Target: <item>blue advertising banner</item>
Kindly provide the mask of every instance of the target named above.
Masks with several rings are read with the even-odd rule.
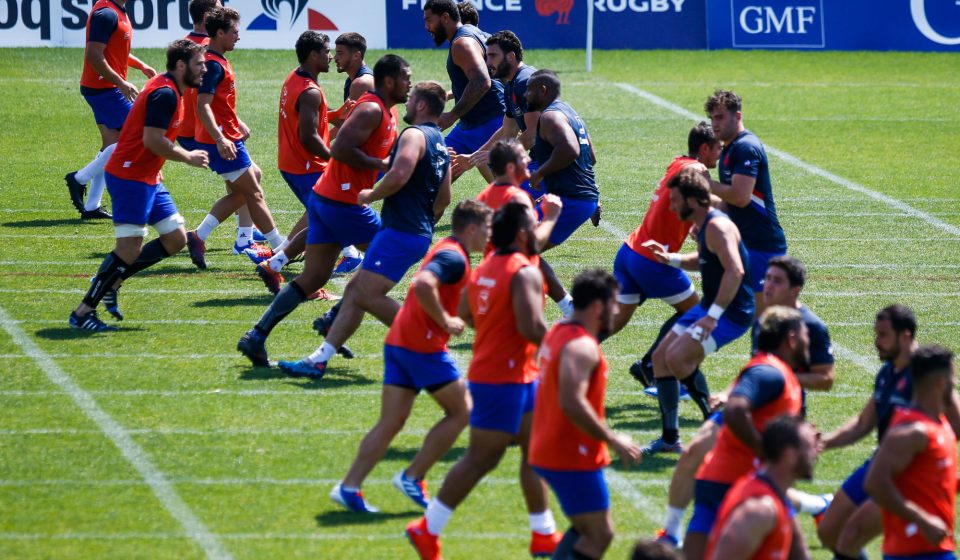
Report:
[[[960,52],[960,3],[955,0],[901,0],[878,2],[874,0],[707,0],[707,42],[709,48],[865,50],[942,51]]]

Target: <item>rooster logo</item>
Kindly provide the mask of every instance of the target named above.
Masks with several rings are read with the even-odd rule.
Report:
[[[276,31],[278,27],[277,23],[280,18],[280,5],[287,4],[291,7],[290,29],[293,29],[300,16],[304,11],[309,0],[260,0],[264,13],[255,18],[248,26],[248,30]],[[328,18],[319,12],[312,9],[307,9],[308,19],[308,29],[322,31],[337,31],[338,27]]]
[[[558,17],[555,24],[569,24],[569,16],[575,0],[536,0],[535,5],[537,13],[542,16],[547,17],[557,12]],[[265,2],[268,0],[261,0]]]

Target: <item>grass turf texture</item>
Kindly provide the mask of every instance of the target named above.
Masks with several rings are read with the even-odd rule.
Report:
[[[66,320],[113,241],[110,224],[79,222],[60,177],[86,163],[100,143],[76,82],[82,53],[74,49],[4,49],[0,58],[0,82],[18,94],[0,101],[0,151],[5,187],[0,192],[0,235],[5,239],[0,304],[26,334],[111,415],[143,449],[191,509],[235,558],[414,557],[402,534],[404,524],[420,513],[389,485],[389,478],[409,461],[439,410],[425,397],[418,403],[406,428],[365,486],[365,494],[386,513],[365,517],[344,512],[327,499],[328,488],[345,473],[361,438],[378,414],[384,328],[369,319],[349,344],[360,356],[351,362],[336,358],[322,383],[287,379],[276,370],[253,369],[234,349],[238,338],[271,301],[245,258],[230,255],[234,224],[223,224],[208,243],[210,271],[196,271],[184,252],[130,281],[120,295],[126,319],[120,332],[90,337],[68,329]],[[703,52],[597,52],[594,74],[582,73],[582,53],[531,51],[526,61],[561,72],[564,98],[586,119],[598,153],[597,173],[604,201],[604,228],[585,227],[547,256],[565,282],[586,266],[610,268],[623,234],[638,225],[654,184],[673,156],[683,152],[691,121],[614,84],[629,84],[700,115],[704,99],[716,87],[734,88],[745,100],[745,124],[767,144],[935,216],[953,227],[960,226],[960,158],[955,150],[956,54]],[[7,333],[0,330],[0,351],[6,362],[0,388],[0,557],[188,558],[204,555],[119,451]],[[879,307],[898,300],[918,312],[921,341],[960,347],[959,236],[771,156],[778,207],[792,251],[810,266],[811,278],[804,299],[828,324],[838,349],[838,380],[831,394],[810,394],[810,416],[825,431],[835,428],[867,401],[877,364],[872,344],[872,317]],[[518,455],[513,450],[458,510],[443,538],[444,554],[452,558],[517,558],[526,555],[527,520],[516,478]],[[276,171],[276,107],[281,81],[296,62],[292,52],[243,51],[230,55],[238,74],[239,113],[254,130],[247,147],[264,171],[266,196],[283,231],[302,210]],[[655,401],[642,396],[626,368],[649,344],[669,310],[653,301],[640,309],[630,327],[603,345],[611,367],[606,411],[613,426],[642,442],[655,437],[660,425]],[[612,508],[618,535],[607,557],[624,559],[634,538],[651,535],[659,525],[674,457],[654,457],[632,470],[611,469]],[[167,185],[192,228],[224,189],[212,174],[171,163],[164,170]],[[329,304],[308,302],[281,324],[267,344],[274,360],[304,356],[320,342],[308,325]],[[822,456],[810,490],[830,492],[871,452],[871,440]],[[705,362],[711,387],[722,388],[746,361],[747,343],[743,339]],[[414,80],[435,79],[447,84],[443,50],[402,52],[412,64]],[[428,478],[434,492],[467,443],[464,436]],[[456,184],[454,202],[479,192],[483,182],[474,171]],[[320,76],[332,106],[339,102],[343,75]],[[694,406],[682,406],[682,434],[688,439],[699,424]],[[806,537],[815,558],[828,558],[805,515]],[[454,350],[465,362],[469,357],[469,335],[455,342]],[[161,51],[136,52],[156,68],[162,67]],[[555,501],[550,499],[561,528],[567,526]],[[405,281],[392,294],[403,298]]]

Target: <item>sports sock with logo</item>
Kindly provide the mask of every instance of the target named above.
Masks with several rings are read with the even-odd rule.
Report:
[[[237,227],[237,228],[236,245],[240,247],[246,247],[253,243],[253,226],[245,227]]]
[[[268,265],[271,270],[275,272],[280,272],[285,265],[288,264],[290,259],[288,258],[283,250],[281,250],[273,253],[275,254],[268,260]]]
[[[110,252],[103,260],[97,274],[83,299],[83,303],[88,306],[95,309],[103,298],[107,290],[112,288],[121,278],[129,265],[122,260],[114,252]]]

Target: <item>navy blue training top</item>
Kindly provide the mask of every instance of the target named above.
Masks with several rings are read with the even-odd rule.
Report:
[[[205,61],[206,71],[202,79],[200,87],[198,89],[198,93],[215,95],[217,87],[225,79],[225,71],[222,65],[217,60],[209,60]]]
[[[544,176],[542,182],[545,191],[562,197],[581,200],[599,200],[599,191],[595,179],[589,142],[589,137],[586,125],[575,111],[563,101],[555,100],[541,112],[541,116],[550,111],[558,111],[563,114],[578,140],[579,148],[579,155],[571,164],[557,172]],[[538,121],[535,143],[530,152],[531,159],[542,166],[550,157],[555,147],[540,135],[540,121]]]
[[[742,396],[749,400],[753,409],[757,409],[776,400],[782,395],[785,385],[785,380],[782,373],[775,367],[768,364],[759,364],[750,367],[741,373],[734,388],[729,396]]]
[[[527,65],[523,65],[518,69],[516,74],[512,80],[504,85],[504,100],[506,108],[506,116],[515,120],[521,132],[526,130],[526,124],[524,120],[524,114],[528,112],[527,104],[525,95],[530,77],[537,69]]]
[[[363,64],[358,70],[354,76],[346,78],[344,86],[343,99],[345,103],[349,97],[350,90],[353,80],[365,75],[373,75],[373,72],[367,65]]]
[[[834,351],[827,326],[820,318],[805,305],[801,304],[798,309],[808,329],[810,345],[809,344],[810,363],[806,364],[807,368],[816,365],[835,363]],[[751,333],[751,354],[755,354],[757,350],[757,338],[759,334],[759,322],[755,320]]]
[[[432,239],[434,220],[434,204],[441,185],[448,171],[450,159],[442,133],[436,124],[427,123],[409,127],[403,131],[395,143],[390,156],[391,168],[402,136],[412,129],[420,130],[425,138],[425,153],[417,163],[409,180],[400,190],[385,199],[381,211],[382,227],[422,236]]]
[[[896,407],[909,407],[912,397],[912,386],[911,369],[909,365],[900,372],[894,370],[893,362],[888,361],[883,364],[878,372],[876,377],[873,397],[875,404],[877,423],[877,437],[879,442],[888,428]]]
[[[720,183],[731,185],[734,173],[756,178],[750,204],[742,208],[728,204],[728,212],[731,220],[737,225],[745,245],[751,250],[781,254],[786,252],[787,246],[784,232],[778,220],[769,171],[767,155],[763,146],[758,137],[748,130],[744,130],[728,145],[723,148],[718,166]]]
[[[491,87],[485,94],[467,113],[460,117],[460,121],[465,128],[472,128],[485,123],[495,118],[502,118],[505,112],[503,96],[503,84],[497,80],[492,79]],[[481,47],[484,59],[486,58],[486,47],[485,40],[489,35],[483,32],[473,25],[464,25],[458,28],[454,36],[450,41],[446,66],[455,100],[459,102],[467,86],[469,79],[463,70],[453,62],[452,53],[452,46],[455,41],[461,38],[466,37],[476,40]]]
[[[177,109],[177,94],[169,87],[159,87],[149,94],[146,105],[144,127],[160,128],[166,131]],[[165,74],[172,79],[169,73]]]
[[[708,309],[714,302],[724,273],[724,269],[718,256],[707,247],[705,233],[711,220],[718,217],[727,217],[724,213],[718,210],[710,210],[698,232],[697,239],[698,243],[699,265],[703,295],[699,305],[704,309]],[[742,239],[739,244],[739,253],[746,272],[733,299],[727,306],[723,316],[735,323],[742,326],[750,325],[754,318],[754,295],[749,278],[750,262],[745,246]]]

